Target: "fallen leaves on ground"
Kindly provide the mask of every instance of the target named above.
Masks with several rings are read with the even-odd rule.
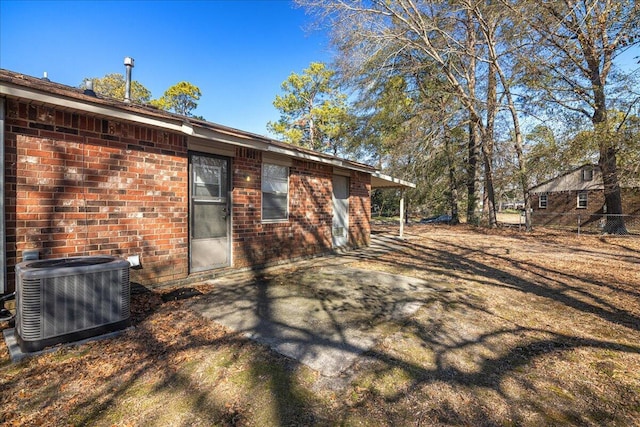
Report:
[[[421,424],[505,425],[637,425],[640,418],[640,243],[639,237],[581,236],[545,230],[526,233],[512,229],[490,230],[464,226],[413,226],[405,229],[407,240],[396,242],[400,249],[373,257],[364,252],[350,262],[351,266],[407,275],[429,280],[433,291],[413,317],[389,324],[386,336],[341,378],[325,378],[195,313],[179,298],[166,298],[174,289],[160,289],[132,294],[132,327],[114,338],[61,348],[12,365],[5,345],[0,345],[0,423],[10,426],[53,425],[394,425]],[[295,268],[287,266],[283,277],[274,272],[261,278],[279,286],[296,286],[280,279],[294,277]],[[188,298],[211,292],[213,284],[198,284]],[[395,234],[393,227],[377,227],[376,233]]]

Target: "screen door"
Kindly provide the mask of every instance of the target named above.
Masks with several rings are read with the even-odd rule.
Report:
[[[229,159],[200,154],[190,154],[190,161],[191,186],[190,199],[190,271],[196,272],[230,265],[230,241],[229,237],[230,221],[229,192]]]

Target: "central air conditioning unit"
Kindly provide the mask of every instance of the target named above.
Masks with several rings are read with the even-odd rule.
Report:
[[[16,264],[16,309],[15,328],[17,341],[22,352],[32,352],[41,350],[48,346],[79,340],[126,328],[130,323],[130,303],[129,262],[120,258],[109,256],[90,256],[28,261]]]

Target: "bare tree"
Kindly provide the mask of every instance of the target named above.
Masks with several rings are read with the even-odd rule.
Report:
[[[435,67],[446,83],[449,91],[468,110],[469,120],[473,128],[470,139],[477,132],[480,138],[477,145],[481,154],[485,172],[484,179],[490,226],[497,225],[492,183],[493,122],[497,113],[498,105],[496,95],[496,67],[485,65],[486,82],[482,93],[477,93],[476,80],[478,70],[474,69],[478,55],[476,44],[468,42],[468,36],[477,30],[468,28],[471,19],[465,19],[464,9],[457,4],[434,1],[399,0],[391,2],[380,0],[369,1],[355,0],[299,0],[299,3],[318,13],[321,19],[328,20],[333,30],[333,41],[342,54],[337,64],[356,81],[366,75],[381,78],[389,71],[398,72],[397,67],[404,67],[401,73],[412,74],[425,67]],[[475,171],[472,165],[469,169],[470,181],[475,179]],[[476,143],[470,145],[470,152],[475,153]],[[468,189],[475,193],[475,187],[468,182]],[[473,193],[468,199],[475,202]],[[401,56],[404,61],[396,61]]]
[[[520,34],[509,30],[518,27],[518,15],[510,13],[509,9],[489,3],[463,0],[469,15],[473,16],[483,37],[487,52],[486,61],[490,64],[490,68],[499,79],[503,98],[510,116],[513,133],[513,145],[517,159],[516,167],[518,179],[524,199],[525,209],[525,225],[528,232],[531,228],[529,184],[529,178],[524,157],[522,129],[520,123],[520,112],[516,104],[513,92],[513,88],[519,84],[519,80],[514,78],[516,70],[512,67],[514,62],[513,57],[520,49],[516,42],[522,39]]]
[[[618,144],[621,136],[616,133],[611,123],[610,113],[612,101],[609,97],[614,80],[614,59],[627,49],[640,43],[640,4],[633,0],[567,0],[548,2],[531,1],[523,2],[526,7],[520,9],[522,18],[532,30],[530,48],[522,58],[527,68],[529,86],[540,93],[544,102],[549,102],[588,118],[593,126],[593,133],[599,148],[599,165],[602,170],[607,213],[617,215],[609,218],[605,232],[623,234],[627,232],[622,217],[622,205],[618,173],[617,156]],[[511,1],[502,0],[505,6],[516,10]]]

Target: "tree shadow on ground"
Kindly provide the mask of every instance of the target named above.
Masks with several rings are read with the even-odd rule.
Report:
[[[531,399],[514,400],[503,391],[501,383],[508,379],[512,382],[522,368],[543,358],[582,349],[611,351],[635,355],[640,354],[640,347],[610,340],[585,336],[583,331],[573,334],[571,328],[565,333],[559,333],[552,328],[519,326],[518,321],[508,320],[515,326],[505,331],[497,330],[481,334],[455,337],[455,327],[443,330],[440,318],[430,317],[424,324],[413,317],[402,325],[404,331],[411,331],[422,340],[424,346],[434,352],[436,361],[434,366],[427,369],[404,358],[376,350],[365,353],[371,358],[382,363],[378,365],[378,378],[399,367],[413,378],[412,385],[384,398],[385,403],[404,399],[427,384],[440,383],[468,388],[485,388],[493,391],[517,408],[523,404],[532,410],[542,413],[550,408],[535,400],[539,392],[524,379],[519,380],[522,387],[533,393]],[[581,277],[532,262],[513,261],[507,257],[481,251],[471,245],[458,244],[445,251],[423,240],[408,242],[390,241],[395,257],[376,256],[374,260],[365,253],[358,255],[358,259],[385,265],[393,271],[413,271],[419,278],[433,275],[452,283],[467,281],[467,287],[458,291],[473,291],[473,286],[509,289],[521,294],[530,294],[548,301],[551,309],[561,310],[563,306],[567,312],[577,312],[602,322],[627,328],[629,343],[640,328],[640,320],[634,311],[621,309],[601,296],[616,293],[633,299],[637,293],[624,287],[590,279],[585,281]],[[598,419],[619,422],[623,419],[618,411],[603,404],[581,413],[578,409],[567,408],[553,415],[569,422],[590,423]],[[478,358],[471,372],[447,362],[451,355],[463,349],[482,347],[491,355]],[[469,316],[496,315],[483,302],[473,303],[459,292],[458,299],[450,310],[458,312],[467,312]],[[582,388],[583,398],[598,400],[598,386]],[[496,344],[502,335],[510,336],[513,343],[510,349]],[[638,402],[637,392],[621,387],[619,398],[624,401],[629,393]],[[511,419],[526,421],[515,409]],[[490,411],[485,414],[485,422],[492,424]],[[446,307],[452,307],[451,301],[439,300]],[[451,422],[447,414],[440,422]],[[557,388],[567,387],[558,380]],[[496,266],[505,264],[511,267],[507,269]],[[446,293],[441,293],[439,297],[451,292],[450,286]],[[448,339],[441,338],[448,332]]]
[[[155,381],[148,393],[160,396],[177,396],[185,401],[186,407],[182,409],[191,415],[181,425],[191,425],[194,419],[219,425],[248,425],[261,410],[269,415],[257,415],[258,419],[272,420],[276,425],[314,425],[314,412],[305,406],[310,402],[297,392],[299,387],[293,382],[298,365],[295,361],[276,355],[270,354],[268,350],[250,342],[243,334],[217,327],[212,335],[203,332],[202,326],[206,326],[208,322],[194,313],[185,311],[183,301],[164,303],[152,312],[148,312],[139,317],[137,336],[139,346],[135,350],[140,356],[141,364],[131,367],[125,377],[129,378],[110,393],[109,400],[103,395],[96,396],[104,402],[97,406],[93,406],[91,412],[81,419],[81,424],[90,424],[100,419],[103,412],[112,407],[131,391],[139,388],[138,379],[145,376],[156,376],[160,373],[161,381]],[[210,387],[226,380],[222,375],[212,374],[217,378],[208,378],[200,383],[188,365],[199,361],[206,364],[211,362],[202,359],[201,351],[230,353],[235,357],[242,358],[241,365],[248,370],[242,374],[247,383],[237,385],[242,390],[263,389],[272,394],[274,407],[255,408],[247,395],[243,396],[239,393],[233,398],[216,396]],[[158,331],[153,325],[157,321],[180,321],[184,315],[197,317],[199,323],[184,322],[189,328],[176,325],[173,333],[179,333],[180,337],[172,337],[170,333]],[[144,424],[161,424],[165,422],[163,407],[158,407],[156,412],[144,416]],[[176,309],[173,318],[165,312]],[[264,313],[268,315],[268,307],[261,307]],[[95,399],[87,398],[87,404]]]
[[[449,250],[440,249],[423,243],[409,242],[393,242],[394,250],[404,255],[407,262],[399,262],[395,257],[391,262],[379,257],[374,261],[396,268],[403,268],[407,270],[418,268],[422,275],[431,273],[448,276],[452,280],[457,278],[475,281],[479,285],[510,288],[545,298],[571,308],[598,316],[602,319],[636,330],[640,330],[640,317],[633,313],[618,308],[594,292],[589,287],[599,290],[606,288],[602,294],[613,292],[625,294],[632,298],[640,298],[640,292],[634,284],[630,283],[625,287],[620,284],[612,284],[579,276],[538,264],[533,261],[514,260],[508,257],[479,250],[475,247],[449,243]],[[508,270],[494,267],[505,263],[512,267]],[[360,258],[367,260],[371,259],[366,254]],[[576,280],[581,286],[575,285]],[[580,298],[571,294],[578,294]]]
[[[259,411],[269,411],[273,425],[322,425],[355,424],[364,420],[378,425],[435,424],[494,425],[503,424],[624,424],[633,419],[632,408],[639,401],[638,393],[613,376],[609,380],[590,383],[589,373],[578,373],[585,378],[562,378],[562,371],[548,371],[536,364],[563,363],[568,354],[589,351],[611,352],[638,360],[638,317],[629,310],[616,311],[596,290],[617,291],[617,286],[586,279],[584,288],[576,288],[577,276],[530,261],[516,261],[489,251],[478,251],[472,243],[451,245],[449,251],[437,246],[440,242],[425,240],[410,242],[387,239],[386,249],[380,246],[345,254],[339,262],[373,262],[386,269],[435,278],[426,288],[414,288],[391,304],[420,301],[423,309],[408,317],[390,318],[387,313],[394,308],[381,302],[391,290],[373,284],[355,304],[339,304],[340,291],[309,287],[294,279],[306,269],[289,267],[286,274],[256,270],[247,277],[247,285],[255,288],[254,310],[259,313],[261,333],[273,333],[282,320],[275,315],[270,289],[281,285],[284,277],[295,290],[313,295],[338,333],[336,339],[329,340],[314,328],[297,329],[299,340],[323,340],[324,345],[360,354],[360,359],[332,384],[333,403],[318,397],[295,374],[300,365],[285,357],[268,356],[267,350],[249,342],[242,333],[219,329],[208,330],[209,322],[185,308],[185,300],[162,302],[163,291],[132,295],[134,329],[108,343],[91,343],[80,356],[81,364],[63,366],[49,377],[48,389],[65,389],[67,375],[90,375],[92,362],[118,367],[112,372],[100,372],[103,385],[76,398],[69,419],[80,426],[108,422],[107,415],[137,393],[184,400],[184,411],[203,421],[221,425],[253,424]],[[520,296],[530,295],[548,303],[553,311],[560,307],[601,324],[628,330],[627,342],[575,331],[560,332],[552,325],[527,325],[522,319],[505,317],[473,289],[478,288],[506,289]],[[212,393],[211,384],[223,380],[224,368],[204,378],[194,374],[190,365],[200,363],[198,351],[216,351],[223,348],[235,355],[250,347],[247,374],[250,388],[262,387],[271,397],[268,408],[244,399],[233,401]],[[368,315],[356,320],[360,328],[390,327],[376,346],[367,349],[348,343],[340,318],[341,313],[356,310]],[[150,412],[135,414],[147,424],[163,424],[163,405]],[[193,300],[215,293],[219,288],[197,287]],[[241,298],[247,287],[228,285],[229,297]],[[47,365],[33,365],[32,376],[44,375]],[[141,389],[140,378],[155,378],[150,389]],[[4,389],[13,390],[17,384],[7,382]],[[179,425],[189,425],[190,420],[178,420]],[[331,263],[338,260],[329,258],[319,261]],[[565,389],[574,397],[563,398]],[[56,402],[43,399],[40,405]],[[403,340],[413,347],[401,347]],[[324,377],[318,383],[332,383]],[[170,322],[172,327],[159,327]]]
[[[368,413],[382,424],[390,425],[405,422],[410,414],[398,408],[406,408],[409,400],[439,384],[473,395],[476,401],[465,410],[450,402],[442,402],[424,413],[424,422],[454,422],[490,425],[503,423],[506,419],[518,423],[527,421],[527,411],[535,413],[545,422],[557,420],[576,423],[591,423],[597,420],[625,422],[627,415],[618,408],[605,405],[555,407],[541,398],[540,380],[533,380],[522,374],[539,360],[561,358],[572,352],[601,350],[636,356],[640,354],[640,347],[603,338],[570,331],[563,333],[545,325],[526,326],[513,319],[505,319],[471,291],[476,287],[511,290],[519,295],[530,294],[557,307],[594,317],[597,321],[627,328],[635,335],[638,330],[638,317],[630,311],[620,310],[599,295],[598,290],[628,292],[598,280],[586,280],[584,288],[576,284],[581,277],[531,262],[513,261],[506,257],[461,244],[451,246],[446,250],[420,243],[388,239],[386,244],[374,248],[350,253],[341,258],[351,262],[372,262],[396,271],[413,272],[419,277],[435,276],[440,278],[429,285],[428,291],[399,297],[396,303],[420,301],[427,309],[436,306],[442,307],[442,317],[418,315],[403,319],[392,319],[387,315],[394,307],[381,302],[386,291],[373,284],[366,289],[356,305],[344,304],[340,309],[367,312],[367,319],[359,319],[360,325],[375,328],[386,323],[395,324],[394,330],[416,336],[423,351],[433,353],[433,363],[425,363],[381,345],[369,349],[350,342],[346,339],[342,322],[337,319],[336,303],[339,293],[319,287],[312,293],[302,279],[305,270],[322,268],[319,262],[284,275],[256,273],[253,285],[258,287],[255,304],[260,319],[257,327],[262,335],[279,334],[283,327],[292,332],[288,344],[301,346],[310,341],[319,341],[324,346],[363,355],[368,362],[355,367],[348,372],[349,380],[340,382],[346,393],[353,392],[352,384],[358,384],[362,376],[371,376],[382,382],[399,370],[406,380],[396,390],[381,392],[377,385],[364,387],[368,390],[356,399],[343,396],[349,402],[334,413],[341,423],[350,418],[349,409]],[[311,293],[329,318],[338,338],[327,339],[325,334],[311,327],[301,328],[274,316],[274,300],[268,289],[282,285],[282,281],[291,282],[296,291],[284,296],[295,303],[294,293]],[[513,409],[507,409],[508,415],[496,414],[480,396],[488,392]],[[545,384],[556,391],[567,387],[566,381],[555,374],[543,379]],[[456,317],[468,322],[475,317],[475,330],[465,333],[456,330]],[[578,397],[586,400],[597,399],[599,385],[582,388]],[[278,399],[279,412],[285,422],[292,405],[285,399]],[[623,403],[626,394],[635,392],[618,384],[612,392]],[[516,396],[504,383],[515,383],[522,393]],[[245,297],[246,289],[238,288],[224,290]],[[340,276],[335,276],[336,289],[340,289]],[[310,410],[304,404],[294,410]],[[466,280],[464,286],[455,284]]]

